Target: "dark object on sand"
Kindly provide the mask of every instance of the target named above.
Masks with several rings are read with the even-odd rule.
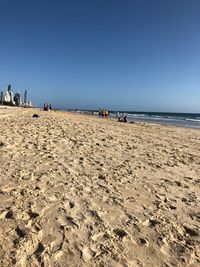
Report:
[[[3,147],[5,145],[1,140],[0,143],[0,147]]]
[[[134,124],[135,122],[134,121],[130,121],[129,123]]]
[[[35,114],[31,117],[36,118],[38,118],[41,117],[37,114]]]

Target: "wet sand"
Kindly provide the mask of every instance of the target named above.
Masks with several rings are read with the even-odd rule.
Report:
[[[132,124],[125,124],[110,120],[61,112],[45,112],[34,109],[0,109],[0,266],[27,266],[49,266],[126,267],[164,267],[181,266],[196,267],[200,265],[200,207],[199,203],[200,189],[200,130],[140,123]],[[40,114],[40,118],[31,118],[34,113]]]

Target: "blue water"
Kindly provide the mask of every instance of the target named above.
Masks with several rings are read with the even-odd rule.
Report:
[[[139,121],[155,123],[164,124],[187,127],[200,129],[200,112],[199,114],[185,113],[171,113],[151,112],[133,112],[125,111],[121,113],[125,113],[130,121]],[[116,112],[111,112],[112,116],[116,115]]]
[[[121,113],[126,115],[128,119],[128,121],[138,121],[154,123],[161,124],[166,124],[170,125],[186,127],[191,128],[200,129],[200,113],[195,114],[193,113],[174,113],[154,112],[138,112],[122,111],[118,111]],[[98,111],[92,110],[83,111],[85,114],[85,112],[91,114],[98,115]],[[110,111],[110,116],[116,119],[117,111]]]
[[[200,129],[200,113],[177,113],[157,112],[147,112],[127,111],[109,111],[109,116],[112,118],[116,118],[117,121],[117,112],[118,112],[127,116],[129,122],[134,121],[147,122],[161,124],[165,124],[184,127],[198,129]],[[81,113],[94,115],[98,116],[98,110],[76,110],[76,112]]]

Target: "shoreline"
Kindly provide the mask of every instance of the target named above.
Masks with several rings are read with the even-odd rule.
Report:
[[[174,127],[187,129],[200,130],[200,125],[199,127],[189,126],[177,124],[166,123],[162,122],[148,121],[140,119],[134,119],[130,120],[128,117],[128,123],[119,122],[120,123],[123,125],[124,124],[134,124],[134,123],[138,124],[138,123],[142,124],[157,125],[169,127]],[[118,122],[118,121],[117,120],[117,119],[111,116],[109,116],[106,118],[103,117],[98,115],[85,113],[79,113],[67,111],[62,110],[65,112],[76,115],[81,115],[91,117],[95,117],[101,119],[110,120]],[[53,109],[52,111],[54,111]],[[58,112],[60,112],[59,110]]]

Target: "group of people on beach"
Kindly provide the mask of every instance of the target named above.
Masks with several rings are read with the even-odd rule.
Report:
[[[118,111],[117,116],[118,122],[123,122],[127,123],[128,121],[127,120],[127,116],[124,114],[122,113],[121,115]]]
[[[125,113],[121,113],[117,112],[117,118],[118,122],[123,122],[127,123],[128,122],[127,117]],[[100,109],[99,112],[99,116],[106,117],[110,116],[109,115],[109,113],[107,109]]]
[[[110,116],[109,115],[109,113],[107,109],[101,109],[103,110],[99,110],[99,116],[106,117]]]
[[[51,104],[45,103],[44,102],[44,106],[43,110],[46,111],[51,111],[52,109]]]

